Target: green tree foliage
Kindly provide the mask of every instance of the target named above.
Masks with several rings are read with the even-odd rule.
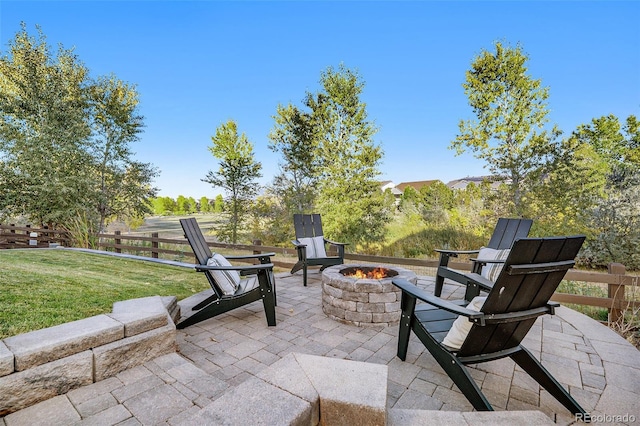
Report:
[[[181,215],[194,213],[196,210],[196,200],[192,197],[186,197],[182,195],[179,195],[176,200],[177,209],[177,213]]]
[[[580,126],[573,134],[571,139],[576,147],[575,152],[588,151],[589,155],[579,164],[584,171],[577,182],[563,175],[560,180],[564,187],[565,193],[582,195],[582,188],[585,184],[592,189],[589,194],[584,194],[580,205],[582,214],[574,215],[576,221],[589,236],[584,252],[585,261],[594,266],[603,266],[611,262],[621,262],[629,268],[640,269],[640,188],[640,164],[637,160],[638,142],[640,133],[636,116],[629,116],[623,126],[616,116],[609,115],[594,119],[590,124]],[[581,158],[575,154],[573,163],[578,163]]]
[[[278,194],[286,209],[292,213],[309,213],[313,211],[317,191],[319,160],[317,153],[318,140],[315,134],[315,128],[312,114],[303,112],[291,104],[285,107],[279,105],[275,116],[273,117],[275,121],[274,127],[269,134],[270,143],[269,148],[273,151],[281,154],[280,173],[273,179],[273,192]]]
[[[476,157],[485,161],[493,175],[502,176],[510,180],[508,187],[511,214],[519,215],[524,213],[523,199],[526,195],[526,189],[548,172],[547,168],[556,153],[559,131],[555,126],[550,132],[544,129],[548,112],[546,101],[548,97],[548,88],[542,87],[541,80],[534,79],[527,74],[527,65],[528,57],[519,45],[514,48],[496,42],[494,52],[483,51],[474,60],[470,69],[466,73],[466,81],[463,86],[476,120],[462,120],[459,125],[459,134],[450,146],[460,154],[469,148]]]
[[[209,213],[212,211],[212,207],[210,203],[209,204],[209,199],[205,196],[204,196],[200,198],[199,205],[199,211],[202,213]]]
[[[454,195],[452,190],[439,180],[428,185],[422,186],[417,194],[420,200],[422,215],[426,223],[434,224],[447,225],[449,218],[449,212],[454,206]]]
[[[264,194],[258,197],[252,205],[250,212],[250,227],[252,238],[261,241],[263,245],[274,246],[280,246],[291,247],[291,222],[288,210],[284,208],[281,202],[281,197],[274,194],[269,190]]]
[[[91,129],[87,114],[86,80],[88,71],[71,51],[60,48],[54,57],[50,51],[44,35],[38,28],[38,38],[29,36],[24,25],[22,29],[10,43],[8,56],[0,57],[0,190],[2,194],[0,210],[9,215],[26,215],[36,222],[54,225],[62,224],[84,211],[84,206],[90,203],[90,197],[93,192],[90,170],[92,159],[87,149]]]
[[[9,54],[0,57],[0,192],[4,195],[0,200],[0,211],[8,215],[24,215],[34,222],[69,227],[81,220],[83,225],[75,228],[94,233],[103,228],[108,218],[117,217],[124,219],[139,217],[148,210],[149,200],[156,192],[150,183],[158,171],[149,164],[133,161],[129,144],[136,141],[143,125],[141,116],[137,113],[138,97],[134,87],[120,81],[114,76],[90,80],[88,70],[71,51],[60,47],[55,55],[50,50],[40,28],[36,37],[30,36],[24,24],[9,45]]]
[[[218,232],[218,236],[221,240],[237,243],[239,230],[249,210],[253,197],[257,194],[259,186],[255,180],[261,176],[261,163],[255,161],[254,157],[253,146],[244,133],[238,136],[237,125],[232,119],[217,128],[216,133],[212,138],[213,146],[208,148],[215,158],[220,160],[218,172],[209,171],[206,177],[203,181],[222,188],[226,191],[227,197],[225,201],[227,205],[228,221],[222,225]]]
[[[379,164],[383,155],[382,148],[374,143],[373,138],[377,130],[373,123],[368,120],[365,103],[359,100],[365,85],[358,73],[347,68],[342,63],[336,71],[331,66],[321,74],[322,90],[315,94],[307,93],[306,105],[310,108],[315,128],[314,133],[318,139],[316,152],[319,162],[319,173],[317,207],[323,216],[323,223],[326,233],[333,238],[353,243],[365,245],[376,242],[383,238],[385,227],[389,212],[389,206],[385,205],[385,198],[378,184]]]
[[[112,76],[98,78],[89,88],[93,134],[91,152],[95,162],[95,173],[99,183],[94,209],[99,213],[99,229],[103,230],[108,218],[140,217],[150,212],[145,201],[155,196],[157,189],[152,186],[152,181],[159,172],[149,163],[134,161],[131,144],[138,141],[143,127],[143,117],[138,114],[139,97],[134,87]]]
[[[224,210],[225,206],[223,197],[220,193],[215,197],[214,201],[213,212],[216,213],[222,213]]]
[[[152,205],[153,213],[157,215],[169,215],[177,213],[177,204],[175,200],[170,197],[166,196],[164,197],[157,197],[152,199]]]
[[[386,221],[395,208],[394,203],[388,203],[377,182],[380,173],[378,167],[383,154],[381,148],[374,143],[373,138],[377,130],[373,123],[367,119],[366,104],[359,99],[365,85],[358,73],[347,68],[342,63],[337,70],[330,67],[321,73],[321,90],[316,93],[307,92],[303,102],[304,110],[291,105],[278,107],[274,127],[269,135],[271,149],[282,154],[281,171],[273,181],[271,192],[278,195],[282,208],[288,212],[289,222],[293,213],[318,212],[322,214],[325,233],[333,239],[366,245],[379,241],[384,233]]]

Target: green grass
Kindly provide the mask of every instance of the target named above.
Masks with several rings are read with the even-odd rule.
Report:
[[[148,262],[125,259],[102,255],[59,250],[0,250],[0,339],[23,333],[105,313],[111,313],[113,302],[154,295],[175,296],[180,300],[209,287],[204,276],[189,269]]]

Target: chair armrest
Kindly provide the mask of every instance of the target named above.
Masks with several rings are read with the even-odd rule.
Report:
[[[238,266],[234,265],[228,266],[199,265],[195,265],[195,271],[202,272],[212,270],[233,270],[242,271],[246,272],[246,271],[266,269],[266,270],[273,269],[274,265],[273,263],[265,263],[267,264],[248,265]]]
[[[323,237],[324,238],[324,242],[332,245],[341,246],[345,246],[350,244],[348,243],[335,242],[327,239]]]
[[[484,313],[468,309],[464,306],[460,306],[449,301],[430,294],[404,279],[393,279],[392,282],[395,286],[399,287],[402,291],[412,297],[447,311],[470,318],[472,320],[478,321],[479,323],[484,324]]]
[[[259,259],[265,257],[271,257],[276,255],[276,253],[272,252],[268,252],[270,253],[266,253],[247,255],[227,256],[224,257],[227,259],[232,259],[236,260],[247,259]]]
[[[499,314],[486,314],[484,320],[487,325],[496,324],[502,324],[512,322],[518,322],[529,319],[532,319],[545,314],[554,314],[554,308],[556,307],[554,303],[550,303],[544,306],[521,311],[517,311]]]
[[[481,275],[477,273],[470,273],[463,275],[467,280],[465,284],[468,286],[470,284],[477,284],[482,290],[489,291],[493,288],[494,283]]]
[[[504,258],[503,260],[491,259],[485,259],[471,258],[469,259],[473,262],[484,264],[495,263],[503,263],[505,262]]]
[[[296,247],[297,248],[306,247],[306,244],[301,243],[300,241],[296,239],[297,240],[292,240],[292,242]]]
[[[435,249],[433,250],[439,253],[444,254],[445,254],[451,257],[456,257],[461,254],[474,254],[479,253],[479,250],[457,250],[439,249]]]

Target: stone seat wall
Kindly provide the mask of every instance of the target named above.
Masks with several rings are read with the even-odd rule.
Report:
[[[181,314],[175,297],[154,296],[114,303],[112,314],[100,315],[7,338],[0,342],[0,396],[0,417],[82,386],[103,380],[129,368],[142,364],[161,355],[176,351],[175,335],[176,331],[174,323]]]

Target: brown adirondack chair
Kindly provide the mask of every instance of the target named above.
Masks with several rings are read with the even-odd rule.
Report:
[[[520,239],[515,241],[502,270],[494,284],[477,274],[469,274],[469,279],[474,278],[477,285],[484,287],[489,292],[484,303],[478,297],[468,306],[466,301],[449,301],[441,299],[419,288],[405,280],[393,279],[392,283],[402,290],[402,312],[399,329],[398,357],[405,361],[411,330],[416,335],[473,406],[477,410],[491,411],[493,408],[467,370],[466,365],[500,359],[508,356],[552,395],[573,414],[580,414],[582,419],[588,419],[589,415],[528,350],[522,346],[521,342],[539,316],[553,313],[558,304],[548,302],[551,296],[569,269],[574,265],[574,259],[584,241],[585,236]],[[457,333],[458,327],[464,328],[466,323],[469,334]],[[474,303],[479,311],[468,308]],[[415,304],[419,300],[427,303]]]
[[[291,271],[291,275],[302,269],[303,273],[303,284],[307,287],[307,270],[308,266],[321,266],[321,271],[327,267],[344,263],[344,247],[348,244],[327,240],[324,236],[320,214],[294,214],[294,224],[296,240],[292,241],[297,251],[298,256],[298,260]],[[326,252],[326,244],[332,245],[337,248],[337,256],[328,256]]]
[[[526,238],[533,223],[532,219],[508,218],[500,218],[498,221],[491,238],[486,247],[490,249],[498,250],[509,249],[517,238]],[[479,254],[481,250],[467,250],[461,251],[457,250],[435,249],[440,255],[439,264],[436,275],[434,295],[440,297],[442,292],[445,278],[451,279],[462,284],[466,284],[466,273],[448,267],[449,259],[453,257],[457,257],[461,254]],[[472,268],[472,273],[481,273],[483,266],[489,263],[502,262],[504,261],[493,259],[472,259],[473,263]],[[473,296],[477,295],[479,290],[469,288],[467,300],[471,300]]]
[[[223,258],[219,255],[212,253],[194,217],[179,220],[185,235],[196,257],[196,271],[204,273],[214,293],[191,309],[196,312],[179,322],[176,327],[180,329],[259,300],[263,303],[268,325],[276,326],[275,307],[276,303],[275,280],[273,273],[273,265],[269,259],[276,253],[269,253],[241,256],[227,256]],[[258,260],[259,264],[239,266],[234,266],[223,259],[240,260]]]

